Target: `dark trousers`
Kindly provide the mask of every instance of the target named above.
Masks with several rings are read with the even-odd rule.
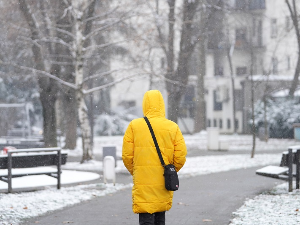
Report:
[[[165,225],[165,212],[158,212],[153,214],[147,213],[140,213],[139,216],[139,225]]]

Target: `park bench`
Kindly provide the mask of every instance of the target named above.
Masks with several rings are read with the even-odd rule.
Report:
[[[14,138],[5,137],[5,139],[1,140],[0,143],[0,150],[2,150],[6,147],[8,146],[12,146],[18,149],[22,149],[39,148],[43,148],[44,146],[44,142],[39,139],[35,139],[31,138],[32,139],[22,138],[18,138],[14,137]]]
[[[12,191],[12,178],[25,176],[32,175],[47,175],[53,177],[57,179],[57,189],[60,189],[61,185],[61,165],[65,164],[67,159],[67,153],[61,153],[61,148],[56,147],[54,148],[41,148],[8,150],[7,155],[0,155],[0,180],[8,183],[8,192],[11,193]],[[47,168],[44,166],[53,166],[54,164],[57,168]],[[33,167],[39,167],[38,169]]]
[[[293,188],[292,187],[293,178],[295,177],[296,179],[296,189],[299,189],[300,185],[300,146],[290,146],[289,148],[288,146],[288,151],[283,151],[281,161],[279,166],[267,166],[257,170],[256,174],[263,176],[279,179],[283,180],[287,180],[289,184],[289,191],[291,192]],[[296,172],[293,172],[293,167],[296,167]]]

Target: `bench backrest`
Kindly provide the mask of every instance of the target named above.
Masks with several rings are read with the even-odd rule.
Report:
[[[9,165],[9,161],[11,166],[10,168],[26,168],[44,166],[58,165],[59,159],[59,153],[61,156],[61,161],[60,165],[65,164],[67,159],[67,154],[65,153],[61,153],[61,148],[55,147],[53,148],[40,148],[26,149],[8,150],[8,151],[7,155],[1,155],[0,158],[0,169],[8,169]]]
[[[46,166],[57,165],[58,161],[58,156],[57,154],[45,153],[46,154],[26,155],[19,155],[21,156],[16,155],[12,155],[12,168],[28,168],[33,167]],[[0,169],[7,169],[8,167],[8,157],[7,155],[5,156],[0,156]],[[63,153],[61,155],[61,165],[66,164],[67,158],[67,154]]]
[[[290,152],[286,151],[282,153],[282,156],[280,166],[288,166],[289,164],[289,153]],[[296,154],[298,149],[292,149],[292,163],[295,164],[296,164]]]

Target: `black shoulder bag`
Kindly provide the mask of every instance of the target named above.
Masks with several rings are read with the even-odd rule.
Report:
[[[170,191],[174,191],[178,190],[179,186],[179,182],[178,175],[176,171],[175,166],[172,164],[165,165],[164,161],[162,157],[161,152],[159,147],[154,133],[151,125],[147,117],[144,117],[145,120],[148,126],[154,142],[158,155],[162,165],[164,168],[165,186],[166,189]]]

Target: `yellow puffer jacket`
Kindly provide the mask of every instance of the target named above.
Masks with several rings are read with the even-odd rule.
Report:
[[[133,208],[133,213],[152,213],[166,211],[170,209],[172,205],[173,192],[165,189],[163,176],[164,170],[162,166],[150,132],[144,118],[132,120],[125,133],[123,141],[122,157],[124,164],[133,177],[133,181],[134,185],[132,190]],[[177,124],[165,118],[165,107],[163,98],[161,94],[158,90],[152,90],[145,93],[143,100],[143,114],[148,117],[153,129],[165,163],[166,164],[174,164],[177,171],[181,169],[185,162],[187,152],[185,142],[181,132]]]

